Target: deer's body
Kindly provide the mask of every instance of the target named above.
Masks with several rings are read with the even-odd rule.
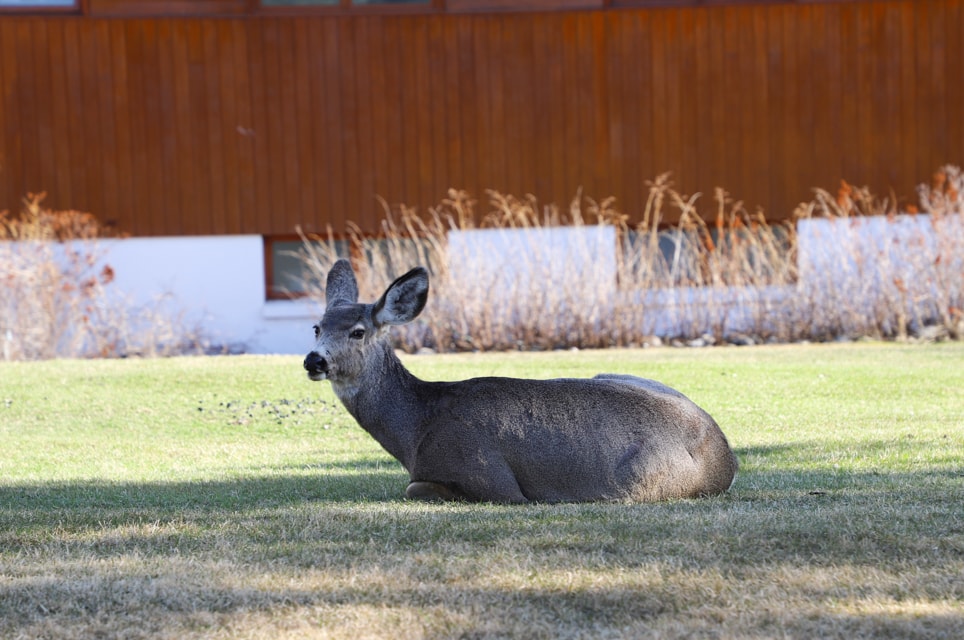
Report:
[[[529,380],[491,377],[454,382],[425,382],[412,375],[399,361],[384,334],[385,326],[411,321],[424,307],[429,282],[424,270],[414,270],[396,281],[375,305],[359,305],[351,267],[339,261],[328,276],[328,308],[318,328],[318,344],[304,362],[311,379],[330,379],[336,394],[359,424],[405,467],[410,475],[409,497],[507,502],[556,502],[610,500],[648,501],[718,494],[727,490],[735,477],[737,462],[721,430],[710,416],[682,394],[653,380],[605,373],[590,379]]]

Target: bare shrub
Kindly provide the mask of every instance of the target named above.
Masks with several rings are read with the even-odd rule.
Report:
[[[637,311],[636,325],[644,328],[646,334],[656,334],[671,338],[693,338],[707,335],[718,341],[738,330],[766,338],[779,332],[779,325],[773,321],[774,307],[781,299],[780,290],[797,282],[794,228],[789,224],[769,225],[761,213],[750,214],[740,201],[734,201],[722,188],[714,192],[715,216],[709,224],[698,212],[696,206],[700,194],[685,196],[674,190],[666,174],[650,183],[650,193],[641,223],[633,229],[621,229],[624,241],[621,253],[625,261],[620,273],[623,289],[634,294],[623,299],[623,304]],[[676,211],[677,224],[665,225],[663,221],[667,209]]]
[[[798,246],[806,245],[800,267],[800,285],[790,315],[791,337],[835,338],[848,337],[905,338],[926,333],[936,337],[961,338],[961,310],[964,294],[964,237],[958,192],[961,182],[960,170],[952,166],[941,169],[933,187],[921,185],[919,191],[926,216],[899,212],[894,198],[878,198],[868,190],[843,183],[835,196],[817,189],[814,200],[798,208]]]
[[[362,298],[373,298],[383,290],[386,282],[416,264],[426,265],[432,274],[432,302],[418,321],[398,332],[399,346],[412,351],[424,346],[442,350],[546,349],[642,345],[657,333],[697,337],[711,325],[722,338],[728,314],[744,309],[743,295],[734,297],[732,285],[748,286],[775,282],[784,272],[772,265],[777,258],[786,261],[779,230],[751,217],[719,191],[718,229],[711,230],[695,213],[695,197],[687,198],[673,191],[666,175],[653,182],[644,223],[632,228],[610,199],[598,202],[578,194],[564,211],[555,205],[541,205],[534,196],[519,197],[488,191],[490,211],[477,216],[476,203],[466,192],[451,190],[446,198],[423,217],[410,208],[387,209],[380,236],[372,239],[353,229],[349,238]],[[308,290],[321,299],[325,275],[339,255],[339,243],[330,236],[307,238],[302,251]],[[661,230],[664,207],[677,207],[682,223],[668,232]],[[739,274],[727,271],[727,261],[745,263]],[[672,317],[669,326],[657,326],[654,316]],[[668,241],[676,248],[668,258],[661,246]],[[717,304],[707,304],[706,294],[711,293]],[[479,232],[462,243],[454,239]]]
[[[77,211],[52,211],[41,206],[46,194],[28,194],[18,215],[0,210],[0,355],[5,360],[31,360],[61,357],[116,357],[133,355],[154,356],[203,350],[199,330],[187,326],[180,315],[161,299],[146,305],[135,305],[128,297],[112,289],[114,270],[104,260],[104,253],[98,241],[107,231],[91,214]]]
[[[477,202],[464,192],[451,190],[445,200],[422,216],[409,207],[387,210],[379,238],[371,238],[353,229],[349,244],[363,299],[373,299],[389,281],[418,263],[432,272],[432,301],[418,322],[397,333],[398,346],[411,351],[425,346],[441,350],[546,349],[643,345],[659,335],[662,339],[764,341],[824,340],[864,336],[899,338],[930,333],[936,337],[961,338],[964,238],[960,215],[962,178],[957,168],[944,167],[931,187],[921,187],[921,207],[929,216],[899,214],[893,199],[882,199],[845,183],[835,197],[818,188],[812,201],[799,207],[794,221],[773,225],[719,188],[714,194],[715,213],[708,222],[696,209],[700,194],[686,195],[674,190],[667,174],[654,179],[641,222],[633,227],[610,199],[598,202],[578,194],[566,209],[538,203],[534,196],[519,197],[488,191],[490,211],[478,217]],[[301,250],[311,294],[323,300],[325,275],[338,256],[336,240],[314,237]]]

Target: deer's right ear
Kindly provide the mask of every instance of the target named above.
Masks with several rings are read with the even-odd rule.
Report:
[[[376,326],[387,325],[400,325],[410,322],[421,313],[426,303],[429,290],[429,279],[427,270],[422,267],[417,267],[394,281],[374,305],[372,311],[372,317]]]
[[[326,306],[331,307],[341,304],[355,304],[358,299],[358,289],[357,282],[349,261],[339,258],[328,273],[326,285]]]

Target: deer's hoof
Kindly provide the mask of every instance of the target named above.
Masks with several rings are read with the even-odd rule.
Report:
[[[423,481],[414,481],[409,484],[406,490],[406,497],[411,500],[416,500],[433,502],[458,500],[459,496],[443,485],[438,483]]]

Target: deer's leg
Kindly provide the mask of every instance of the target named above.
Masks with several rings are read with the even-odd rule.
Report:
[[[454,490],[440,483],[428,481],[411,481],[406,490],[407,499],[433,502],[466,500],[471,502],[480,501],[503,503],[524,503],[528,501],[519,488],[513,476],[511,483],[502,483],[494,482],[490,479],[479,483],[478,481],[471,486],[459,486]]]
[[[463,499],[458,495],[447,487],[439,483],[424,481],[413,481],[408,486],[406,490],[406,495],[407,499],[433,502],[444,501],[453,501]]]
[[[412,482],[406,492],[408,498],[428,500],[465,500],[471,502],[521,503],[528,502],[514,474],[502,455],[496,448],[471,440],[453,443],[447,439],[433,438],[423,438],[419,445],[415,463],[410,471]],[[431,477],[434,481],[420,480]]]
[[[518,504],[530,502],[523,493],[516,478],[506,463],[498,464],[493,460],[485,473],[477,474],[460,482],[458,488],[472,499],[482,501],[507,504]]]

